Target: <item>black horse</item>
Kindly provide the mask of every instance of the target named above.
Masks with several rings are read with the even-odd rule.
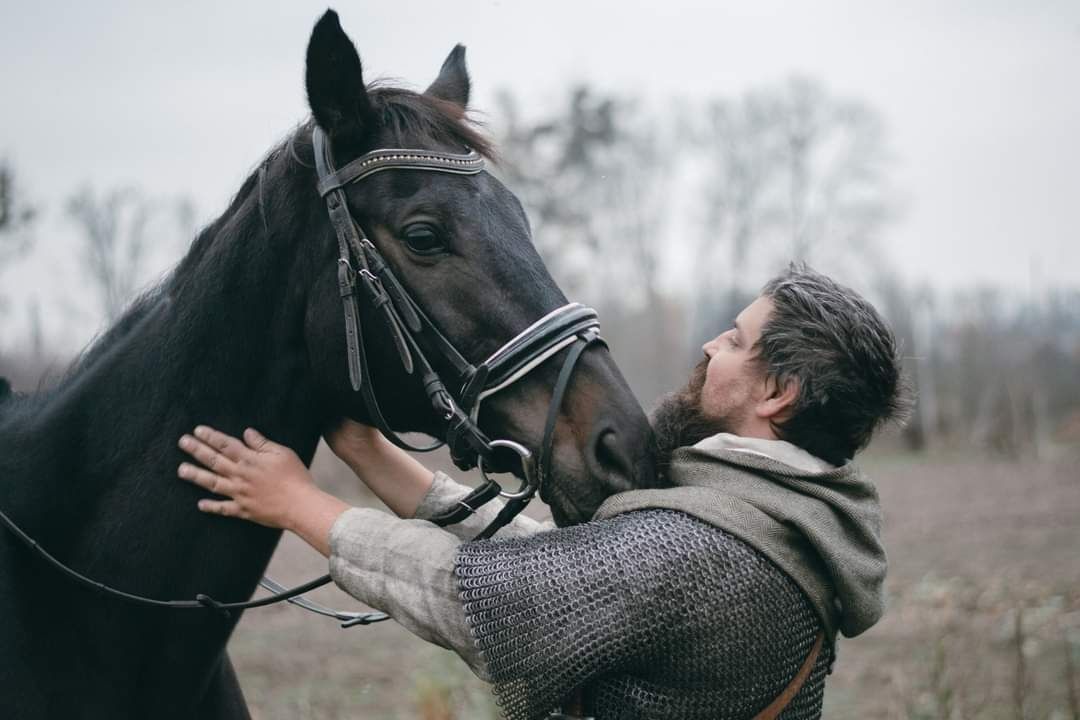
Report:
[[[235,433],[252,424],[310,461],[322,430],[342,415],[366,420],[364,407],[349,385],[334,239],[322,200],[316,192],[309,124],[272,151],[243,185],[225,213],[200,233],[176,270],[89,349],[56,388],[30,396],[13,396],[0,381],[0,507],[54,555],[80,572],[120,589],[156,598],[184,599],[204,592],[224,601],[250,597],[273,552],[280,533],[247,522],[204,516],[195,508],[199,490],[176,480],[177,437],[201,422]],[[237,620],[201,610],[175,611],[129,605],[76,586],[0,529],[0,718],[236,718],[249,716],[224,647]],[[492,176],[389,171],[348,187],[350,209],[428,315],[471,361],[480,360],[519,331],[566,300],[534,251],[526,218],[516,198]],[[453,50],[436,80],[424,93],[364,85],[358,54],[331,11],[314,28],[307,54],[307,90],[314,121],[330,136],[339,165],[375,147],[400,147],[462,152],[467,146],[490,156],[491,150],[464,117],[470,86],[461,48]],[[541,493],[563,523],[586,519],[606,495],[648,482],[652,472],[651,441],[646,419],[608,353],[594,347],[585,353],[574,376],[557,425],[554,480]],[[379,398],[394,427],[436,434],[443,431],[416,379],[405,374],[380,320],[367,306],[361,312]],[[486,402],[479,422],[484,430],[537,446],[560,357],[556,355],[530,377]]]

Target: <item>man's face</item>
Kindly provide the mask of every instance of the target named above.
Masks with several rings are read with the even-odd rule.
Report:
[[[755,361],[755,345],[772,310],[772,301],[766,297],[760,297],[737,315],[734,326],[703,345],[704,359],[694,368],[686,385],[680,390],[665,397],[653,414],[652,421],[659,448],[661,471],[666,468],[672,451],[679,447],[692,445],[705,438],[721,432],[745,434],[748,426],[755,418],[754,408],[767,391],[762,370]]]
[[[761,368],[754,361],[756,356],[755,345],[760,338],[762,329],[772,310],[772,301],[766,297],[759,297],[737,316],[733,327],[703,345],[706,369],[700,396],[701,410],[705,416],[720,421],[730,428],[728,432],[738,433],[752,417],[754,407],[765,390]]]

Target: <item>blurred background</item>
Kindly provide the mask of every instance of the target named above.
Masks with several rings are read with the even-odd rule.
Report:
[[[890,563],[888,615],[864,637],[843,642],[826,694],[826,718],[1080,718],[1080,114],[1080,9],[1075,2],[850,2],[788,3],[428,2],[350,3],[336,7],[360,51],[367,80],[383,77],[422,90],[456,42],[468,45],[475,115],[497,141],[503,162],[494,170],[527,206],[539,250],[568,296],[599,308],[607,340],[645,408],[684,380],[704,341],[724,329],[771,275],[791,260],[803,260],[869,296],[903,338],[905,362],[920,399],[911,422],[881,437],[862,458],[882,493]],[[310,2],[5,3],[0,15],[0,373],[25,392],[45,385],[144,288],[160,280],[185,252],[197,229],[216,217],[263,154],[306,118],[302,62],[310,28],[326,6]],[[230,649],[257,718],[494,718],[486,690],[451,653],[427,646],[391,624],[345,632],[288,608],[246,614]],[[289,540],[273,561],[281,581],[324,572],[319,556]],[[321,452],[315,465],[320,481],[359,504],[377,504],[333,458]],[[348,598],[327,590],[327,602],[348,605]]]

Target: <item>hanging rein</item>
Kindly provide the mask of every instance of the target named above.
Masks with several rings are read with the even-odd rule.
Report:
[[[476,366],[469,362],[437,328],[401,283],[349,211],[344,187],[385,170],[410,170],[473,176],[483,171],[483,159],[474,151],[463,154],[407,149],[378,149],[335,169],[329,137],[316,125],[312,136],[319,194],[324,198],[338,244],[337,275],[344,316],[348,368],[352,390],[360,392],[372,422],[395,446],[422,453],[447,445],[455,464],[463,470],[478,467],[485,481],[454,508],[431,520],[443,526],[460,522],[484,504],[501,495],[508,502],[476,539],[489,538],[520,513],[550,476],[555,427],[564,396],[578,359],[591,344],[602,343],[597,315],[592,309],[574,302],[555,309],[534,322]],[[367,301],[382,319],[406,373],[418,377],[433,410],[445,424],[445,440],[422,446],[411,446],[390,427],[378,403],[365,347],[359,302]],[[41,558],[77,584],[113,598],[137,604],[175,609],[211,609],[223,614],[287,601],[315,613],[338,619],[345,628],[389,619],[383,612],[340,612],[304,598],[301,594],[332,582],[329,574],[288,589],[265,576],[259,583],[272,594],[248,601],[221,602],[203,593],[190,600],[160,600],[122,591],[84,576],[55,558],[0,510],[0,522]],[[538,455],[511,439],[490,439],[477,425],[482,400],[511,386],[562,350],[568,350],[552,392]],[[519,457],[522,482],[517,491],[506,491],[486,474],[489,465],[499,450],[511,451]],[[438,355],[454,372],[450,379],[442,377],[427,358]]]

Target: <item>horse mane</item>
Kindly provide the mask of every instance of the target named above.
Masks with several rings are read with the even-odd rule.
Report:
[[[174,295],[183,293],[194,278],[221,272],[222,264],[211,259],[214,250],[228,244],[236,253],[252,246],[253,236],[267,231],[266,218],[281,211],[296,210],[299,203],[307,200],[290,193],[267,193],[265,188],[277,186],[299,171],[309,170],[314,166],[310,136],[314,120],[308,119],[289,132],[283,140],[269,150],[250,172],[222,214],[198,233],[184,256],[170,273],[135,299],[112,326],[90,341],[53,385],[50,394],[61,392],[85,370],[112,356],[122,348],[134,349],[155,343],[155,330],[161,325],[151,321],[170,306]],[[396,147],[419,147],[458,146],[470,148],[493,162],[497,161],[492,141],[482,133],[482,125],[457,104],[377,81],[368,86],[369,96],[378,115],[381,129]],[[9,383],[0,377],[0,405],[14,397]],[[172,314],[168,324],[184,324],[189,319]],[[260,222],[242,222],[248,213],[258,213]]]
[[[142,326],[147,317],[154,311],[169,303],[168,297],[163,288],[169,282],[167,277],[162,283],[149,288],[131,302],[120,317],[108,329],[91,340],[85,348],[74,357],[67,370],[60,379],[61,383],[74,375],[79,371],[96,363],[125,340],[129,340],[138,336],[134,331]]]

